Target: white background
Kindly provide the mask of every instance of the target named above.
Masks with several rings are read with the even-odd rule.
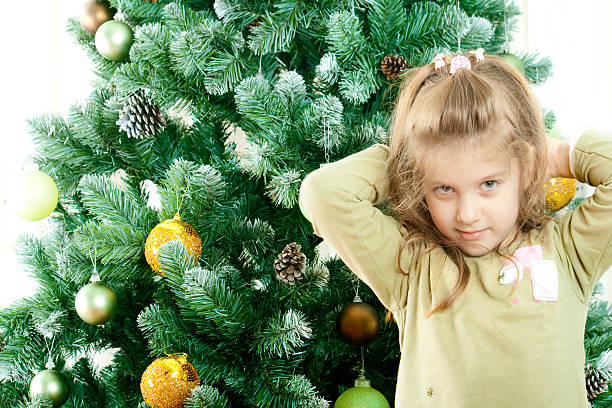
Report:
[[[6,185],[11,176],[19,171],[32,148],[25,119],[48,112],[55,112],[65,116],[71,103],[86,97],[90,91],[90,81],[95,78],[85,52],[74,44],[66,32],[66,19],[79,15],[83,0],[23,0],[3,3],[4,20],[0,27],[0,34],[3,39],[3,62],[1,66],[2,128],[0,142],[0,223],[2,230],[0,237],[0,307],[34,291],[33,283],[19,267],[14,252],[14,239],[21,233],[44,234],[46,221],[29,222],[18,219],[6,210]],[[608,0],[587,0],[579,2],[544,0],[518,0],[523,14],[519,32],[511,46],[511,51],[539,52],[543,56],[551,56],[554,66],[554,75],[545,85],[533,89],[543,107],[554,110],[558,119],[558,125],[568,137],[585,127],[598,127],[605,130],[612,130],[612,96],[612,2]],[[612,274],[608,273],[604,279],[607,288],[612,287]],[[606,296],[612,300],[609,289]]]

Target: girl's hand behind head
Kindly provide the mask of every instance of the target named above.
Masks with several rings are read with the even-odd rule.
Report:
[[[547,143],[548,154],[546,180],[556,177],[574,178],[571,172],[569,158],[570,147],[569,143],[554,138],[546,137]]]

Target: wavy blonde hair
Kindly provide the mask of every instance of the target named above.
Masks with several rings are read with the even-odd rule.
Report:
[[[398,265],[401,272],[400,259],[404,246],[426,241],[427,251],[440,246],[457,266],[459,273],[458,281],[446,299],[425,315],[428,317],[451,306],[465,290],[470,276],[470,271],[463,257],[463,251],[438,230],[431,218],[424,197],[425,165],[438,147],[455,143],[499,148],[510,159],[515,158],[519,161],[522,191],[515,235],[501,247],[487,248],[510,260],[510,254],[504,253],[504,249],[517,239],[520,233],[542,228],[547,218],[545,211],[545,181],[547,165],[546,134],[539,105],[524,76],[498,56],[488,55],[478,63],[474,54],[461,54],[470,60],[473,69],[461,69],[450,75],[450,62],[456,54],[452,53],[445,56],[446,65],[435,71],[433,63],[415,68],[406,73],[401,83],[391,120],[390,135],[390,153],[387,164],[390,186],[390,208],[409,233],[398,254]],[[417,264],[414,259],[411,269]]]

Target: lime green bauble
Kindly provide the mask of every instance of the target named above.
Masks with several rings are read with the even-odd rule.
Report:
[[[355,387],[349,389],[343,392],[336,401],[333,408],[390,408],[390,406],[384,395],[377,390],[370,387],[370,381],[360,376],[355,382]]]
[[[133,32],[129,25],[123,22],[115,20],[111,20],[102,24],[97,30],[95,36],[95,46],[99,53],[106,58],[111,60],[118,61],[126,57],[128,54],[133,41]]]
[[[39,395],[44,395],[51,399],[54,408],[60,407],[68,400],[69,394],[69,386],[68,382],[62,373],[56,370],[51,370],[47,369],[40,372],[33,377],[30,384],[30,397],[34,398]]]
[[[521,59],[510,53],[506,52],[503,53],[499,56],[504,59],[504,61],[515,68],[524,75],[525,73],[524,65]]]
[[[106,284],[99,282],[91,282],[79,290],[75,299],[75,309],[82,320],[92,325],[98,325],[106,323],[112,318],[116,311],[117,305],[117,297],[114,291]]]
[[[29,221],[38,221],[48,216],[56,208],[58,200],[58,191],[55,182],[46,174],[37,170],[26,170],[12,182],[8,199],[8,203],[13,212],[20,217]]]

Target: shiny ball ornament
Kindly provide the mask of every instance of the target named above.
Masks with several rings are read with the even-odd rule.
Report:
[[[382,393],[370,386],[370,381],[364,378],[359,378],[355,380],[355,387],[347,389],[339,396],[334,405],[334,408],[390,408],[390,405]]]
[[[357,297],[354,302],[344,306],[337,318],[337,327],[341,338],[349,344],[362,346],[368,344],[375,338],[379,328],[379,318],[377,312],[371,305],[364,303]]]
[[[187,361],[186,355],[182,354],[159,358],[149,365],[141,377],[140,387],[143,399],[146,403],[155,408],[180,408],[184,407],[184,401],[189,395],[191,390],[200,384],[200,380],[196,371],[192,364]]]
[[[148,263],[156,273],[164,275],[161,265],[158,260],[159,249],[162,245],[171,240],[180,240],[190,253],[195,258],[194,265],[198,262],[202,252],[202,241],[194,228],[190,225],[180,219],[178,215],[173,218],[162,222],[152,229],[145,243],[145,256]]]
[[[80,318],[87,323],[94,325],[98,325],[103,324],[111,320],[115,313],[117,308],[117,297],[114,291],[106,284],[99,282],[91,282],[79,290],[75,299],[75,308]]]
[[[111,60],[118,61],[126,57],[129,53],[133,40],[133,32],[129,25],[123,22],[114,20],[110,20],[101,25],[96,32],[95,37],[95,45],[98,52],[104,57]]]
[[[90,34],[94,35],[99,27],[104,23],[112,19],[112,13],[109,7],[105,4],[96,0],[91,0],[84,3],[80,17],[80,23],[83,29]]]
[[[559,210],[569,204],[572,199],[575,195],[577,190],[577,183],[576,179],[568,178],[552,178],[545,183],[546,191],[546,209],[551,212]]]
[[[31,381],[29,391],[31,399],[40,395],[44,395],[51,399],[54,408],[62,406],[69,399],[69,385],[67,380],[61,372],[54,370],[46,369],[35,375]]]
[[[37,221],[45,218],[53,212],[57,205],[59,196],[57,187],[53,179],[43,172],[36,170],[28,170],[23,172],[12,181],[9,189],[8,204],[12,211],[21,218],[30,221]]]
[[[507,63],[515,68],[524,75],[525,73],[524,65],[521,59],[517,57],[513,54],[506,52],[503,53],[499,56]]]

